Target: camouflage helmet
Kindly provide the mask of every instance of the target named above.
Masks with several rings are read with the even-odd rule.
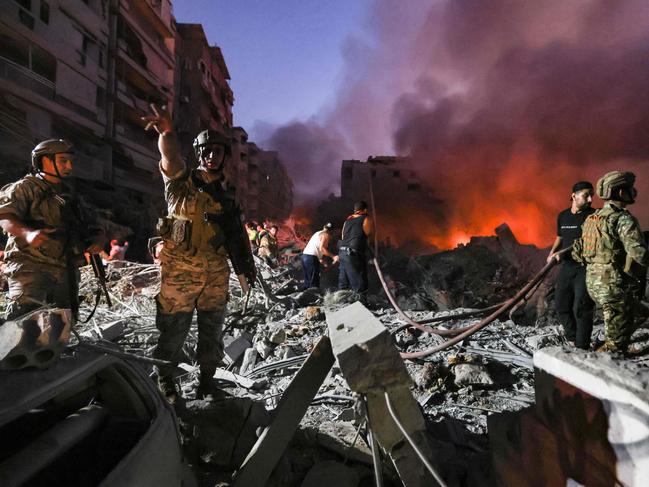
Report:
[[[32,167],[39,172],[42,168],[41,163],[41,158],[44,156],[52,156],[61,153],[73,153],[73,147],[71,143],[63,139],[48,139],[37,144],[32,151],[31,155],[32,163]]]
[[[200,158],[199,148],[206,145],[219,145],[224,147],[226,155],[231,155],[231,137],[227,134],[222,133],[214,130],[209,129],[201,132],[197,135],[193,142],[193,146],[196,157]]]
[[[635,182],[635,174],[631,172],[613,171],[608,173],[607,173],[599,179],[596,185],[596,191],[598,196],[603,200],[609,200],[613,198],[614,190],[625,187],[631,189]]]

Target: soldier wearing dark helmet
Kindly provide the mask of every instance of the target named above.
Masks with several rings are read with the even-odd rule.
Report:
[[[196,309],[198,332],[197,360],[200,366],[199,394],[206,396],[214,391],[212,378],[223,357],[222,327],[229,288],[229,257],[244,289],[253,283],[255,276],[254,263],[233,190],[225,181],[224,168],[231,155],[231,142],[227,135],[211,130],[202,131],[194,140],[193,147],[200,166],[192,171],[188,169],[180,154],[169,113],[164,109],[152,105],[153,115],[144,118],[148,128],[154,128],[159,134],[158,146],[161,154],[160,169],[164,182],[168,216],[159,221],[158,230],[165,244],[160,256],[162,277],[160,293],[157,297],[156,325],[161,333],[153,356],[173,364],[158,367],[158,385],[170,402],[174,402],[178,394],[173,377],[175,366],[182,357],[182,349]]]
[[[5,252],[7,266],[5,271],[9,285],[7,318],[12,319],[45,304],[76,311],[78,278],[77,265],[83,261],[83,251],[95,252],[102,250],[99,246],[103,241],[103,233],[96,223],[95,216],[74,194],[65,182],[72,174],[74,153],[72,145],[63,139],[51,139],[40,143],[32,150],[32,172],[19,180],[0,189],[0,225],[8,237]]]
[[[637,192],[634,187],[635,175],[630,172],[613,171],[606,174],[598,181],[596,187],[597,195],[606,202],[604,207],[588,217],[582,227],[582,237],[575,241],[572,254],[574,259],[587,264],[586,283],[589,294],[603,309],[605,325],[605,344],[598,350],[626,353],[633,329],[634,307],[639,291],[639,284],[646,274],[649,257],[643,235],[638,222],[626,209],[627,205],[634,203]]]

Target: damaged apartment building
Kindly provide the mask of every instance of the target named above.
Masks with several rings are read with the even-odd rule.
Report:
[[[165,105],[172,110],[185,155],[191,160],[191,140],[200,130],[232,128],[234,95],[229,85],[230,76],[220,48],[209,44],[199,24],[176,24],[170,0],[145,0],[133,2],[121,0],[7,0],[0,3],[0,156],[5,163],[0,170],[0,181],[4,183],[20,177],[28,169],[30,151],[38,141],[53,137],[70,139],[77,151],[75,174],[83,183],[78,186],[96,207],[104,209],[106,219],[116,224],[111,227],[114,237],[127,237],[136,228],[138,233],[129,237],[138,257],[143,253],[146,240],[154,233],[153,222],[163,212],[162,185],[157,166],[159,156],[154,132],[144,132],[141,117],[149,112],[149,104]],[[263,217],[257,198],[265,184],[286,188],[292,185],[286,171],[274,171],[273,156],[263,158],[264,151],[251,147],[244,129],[236,128],[232,132],[239,145],[233,155],[240,200],[248,217]],[[283,193],[281,201],[271,204],[283,210],[272,215],[280,219],[289,215],[292,202],[285,204]],[[266,165],[274,177],[260,180],[259,172]]]
[[[318,223],[332,220],[342,226],[342,222],[337,219],[352,212],[354,201],[363,200],[370,204],[373,196],[376,209],[381,216],[382,236],[385,244],[394,244],[417,251],[417,242],[409,242],[407,236],[417,235],[425,231],[423,225],[440,212],[440,200],[435,197],[434,190],[428,182],[424,180],[407,157],[384,156],[369,156],[366,161],[352,159],[341,161],[341,177],[340,196],[330,196],[328,200],[321,204],[318,209]],[[399,195],[399,205],[395,204],[395,195]],[[422,225],[422,229],[418,230],[417,225]]]

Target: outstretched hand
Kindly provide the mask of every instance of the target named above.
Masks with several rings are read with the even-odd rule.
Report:
[[[32,230],[27,232],[25,236],[27,243],[33,247],[37,248],[44,244],[50,239],[49,235],[57,231],[53,228],[42,228],[44,229]]]
[[[155,129],[158,134],[162,134],[170,132],[173,130],[173,126],[170,113],[167,111],[166,106],[159,107],[153,103],[149,105],[153,113],[153,114],[140,118],[147,123],[145,130]]]

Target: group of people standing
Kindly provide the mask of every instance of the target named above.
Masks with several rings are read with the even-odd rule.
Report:
[[[303,251],[301,258],[304,277],[304,289],[320,286],[320,266],[325,257],[331,258],[333,264],[339,263],[338,290],[350,289],[362,295],[366,294],[368,287],[367,260],[368,242],[374,231],[372,218],[368,213],[367,202],[359,201],[354,204],[354,212],[347,217],[343,225],[338,255],[332,254],[328,248],[334,224],[328,223],[319,231],[313,234]]]
[[[279,255],[278,236],[278,226],[267,221],[260,225],[254,221],[250,221],[245,224],[246,231],[252,250],[270,266],[275,268],[278,264]]]
[[[158,385],[170,402],[178,395],[173,372],[183,355],[183,345],[196,311],[198,334],[197,361],[200,367],[199,394],[205,396],[214,393],[212,378],[223,357],[222,328],[229,288],[230,261],[245,293],[254,284],[256,273],[252,252],[250,225],[245,230],[233,188],[223,173],[232,156],[232,139],[225,133],[207,130],[197,135],[193,145],[198,167],[190,170],[181,156],[169,112],[152,105],[153,114],[145,118],[147,129],[157,130],[167,216],[159,220],[161,288],[156,300],[156,325],[160,333],[153,355],[161,361],[157,367]],[[568,340],[579,348],[590,348],[594,302],[603,308],[607,339],[600,350],[625,353],[633,330],[634,306],[643,289],[649,259],[646,244],[638,222],[625,207],[636,202],[635,175],[617,171],[604,174],[595,187],[585,181],[573,186],[571,207],[559,214],[557,236],[548,259],[562,260],[556,288],[556,306]],[[32,173],[0,190],[0,227],[9,236],[4,253],[9,291],[8,319],[12,319],[45,304],[77,310],[78,268],[85,252],[100,253],[105,237],[96,216],[67,183],[73,169],[74,151],[69,141],[53,139],[38,144],[32,152]],[[375,230],[366,202],[358,201],[344,223],[337,256],[328,250],[334,226],[330,222],[312,236],[301,255],[305,288],[319,286],[320,264],[326,257],[340,264],[338,286],[364,295],[368,287],[367,264],[369,242]],[[254,237],[260,257],[271,258],[277,253],[277,227],[272,225]],[[114,257],[123,257],[127,244],[113,241]],[[594,192],[606,203],[599,211],[590,208]],[[559,252],[572,245],[571,254]]]
[[[647,268],[649,261],[646,243],[638,221],[625,207],[635,202],[637,194],[635,187],[635,175],[630,172],[613,171],[606,174],[598,180],[595,189],[589,181],[581,181],[572,186],[571,207],[559,213],[557,220],[557,235],[547,260],[558,259],[561,264],[555,287],[555,301],[557,314],[563,326],[566,338],[571,345],[586,350],[590,349],[595,303],[602,308],[605,325],[605,340],[598,351],[627,353],[634,326],[635,306],[645,291]],[[591,208],[594,192],[604,201],[604,206],[597,210]],[[571,251],[558,254],[562,250],[570,247]]]

